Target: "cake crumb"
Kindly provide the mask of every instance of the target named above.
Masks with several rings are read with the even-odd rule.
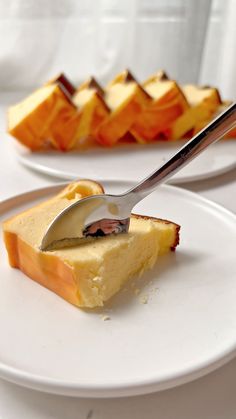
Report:
[[[143,304],[147,304],[148,302],[148,296],[147,295],[143,295],[142,297],[141,295],[140,302]]]
[[[134,291],[135,296],[136,295],[139,295],[140,293],[140,289],[138,288],[137,287]]]
[[[106,321],[111,320],[110,316],[105,314],[101,316],[103,321]]]

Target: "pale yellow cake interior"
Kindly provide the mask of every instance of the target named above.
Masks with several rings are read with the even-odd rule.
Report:
[[[186,85],[182,87],[183,92],[191,106],[195,106],[206,101],[211,101],[215,103],[219,104],[219,96],[216,89],[211,87],[207,88],[199,88],[198,86],[190,85]]]
[[[54,83],[51,85],[47,85],[42,87],[34,92],[22,101],[19,103],[9,108],[9,129],[13,129],[16,126],[22,122],[22,120],[32,112],[43,102],[52,94],[57,87]]]
[[[172,89],[174,88],[174,82],[172,81],[160,81],[156,82],[156,80],[154,81],[149,83],[145,85],[145,89],[147,92],[153,99],[158,100],[166,94]]]
[[[83,89],[79,91],[75,94],[73,98],[73,102],[76,106],[81,107],[85,105],[86,103],[92,99],[93,99],[94,95],[96,91],[94,88],[89,88],[87,89]]]
[[[109,87],[109,88],[105,93],[105,97],[107,105],[108,103],[109,108],[113,110],[117,108],[122,105],[123,106],[126,100],[130,99],[131,96],[135,93],[137,86],[138,85],[134,82],[130,82],[126,83],[117,83]]]

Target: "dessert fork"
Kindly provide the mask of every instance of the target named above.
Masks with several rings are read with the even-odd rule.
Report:
[[[79,244],[91,237],[97,237],[128,232],[130,220],[131,211],[136,204],[155,190],[157,186],[167,180],[181,169],[202,152],[210,145],[220,139],[236,125],[236,103],[234,103],[189,141],[172,157],[154,172],[134,187],[126,192],[119,195],[95,195],[76,201],[60,212],[50,224],[42,240],[40,249],[45,251]]]

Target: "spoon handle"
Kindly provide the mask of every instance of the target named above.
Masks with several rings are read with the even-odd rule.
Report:
[[[137,202],[155,190],[156,186],[165,181],[180,170],[203,151],[209,146],[221,138],[235,126],[236,126],[236,103],[234,103],[216,118],[182,147],[179,151],[158,169],[142,181],[135,187],[128,191],[128,195],[132,195],[133,199],[136,200],[134,194],[136,194]]]

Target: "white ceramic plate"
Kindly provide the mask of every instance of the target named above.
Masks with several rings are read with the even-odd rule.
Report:
[[[145,275],[135,286],[141,288],[141,294],[137,297],[131,284],[110,301],[105,310],[83,311],[73,306],[29,279],[20,272],[9,267],[2,240],[0,244],[0,376],[16,383],[39,390],[68,395],[92,397],[110,397],[142,394],[169,388],[201,376],[215,369],[234,356],[236,347],[236,265],[235,260],[236,238],[236,216],[221,207],[194,194],[171,186],[163,186],[136,207],[136,212],[172,219],[182,225],[181,243],[176,252],[160,259],[155,269]],[[49,188],[27,193],[3,202],[0,206],[2,220],[56,192],[60,187],[54,186]],[[133,185],[128,183],[118,184],[111,182],[104,185],[108,191],[120,192]],[[103,321],[101,317],[108,310],[110,321]],[[139,299],[148,296],[148,303],[143,305]]]
[[[32,153],[24,147],[17,144],[14,145],[17,150],[17,156],[21,163],[37,171],[64,179],[87,178],[102,180],[104,179],[117,180],[127,180],[135,181],[140,180],[156,169],[170,157],[183,145],[182,141],[178,142],[160,142],[153,145],[144,146],[136,145],[123,146],[109,149],[99,148],[95,150],[89,150],[81,152],[64,153],[56,152],[43,153],[43,152]],[[169,182],[175,184],[203,179],[215,176],[221,174],[230,170],[236,166],[236,140],[226,140],[218,143],[212,146],[173,177]]]

